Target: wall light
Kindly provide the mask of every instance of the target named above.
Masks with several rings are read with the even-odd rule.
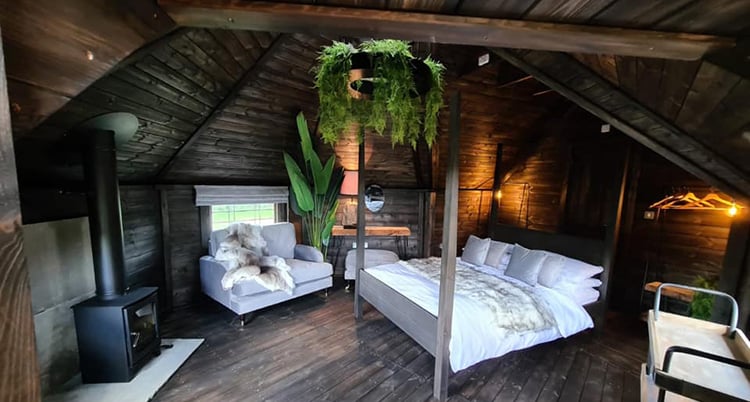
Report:
[[[738,209],[735,203],[733,202],[731,206],[727,211],[728,216],[733,217],[737,215],[738,211]]]
[[[495,193],[495,197],[498,201],[499,200],[502,198],[502,192],[501,190],[497,190],[497,192]]]

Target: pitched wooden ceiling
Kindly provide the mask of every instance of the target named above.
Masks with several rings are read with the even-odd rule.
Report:
[[[130,181],[154,180],[182,182],[256,180],[279,181],[280,173],[258,161],[261,156],[276,157],[287,141],[295,140],[292,115],[301,108],[312,118],[317,105],[308,74],[317,48],[328,40],[315,35],[283,35],[255,32],[194,29],[177,30],[149,46],[142,46],[173,29],[173,21],[150,1],[114,2],[77,0],[45,8],[29,0],[18,2],[2,13],[3,38],[6,50],[13,121],[22,172],[35,179],[46,177],[35,161],[50,159],[57,138],[82,119],[110,110],[134,111],[142,121],[138,135],[119,155],[121,178]],[[655,59],[574,54],[571,59],[608,80],[612,85],[704,145],[726,163],[750,175],[744,156],[747,150],[747,85],[746,78],[714,63],[665,61]],[[750,32],[750,0],[540,0],[536,1],[378,0],[323,0],[302,2],[319,5],[392,10],[630,28],[742,37]],[[494,96],[480,73],[454,63],[464,76],[455,78],[450,89],[473,84],[481,91],[466,98],[470,127],[497,128],[499,116],[485,100]],[[42,34],[30,35],[29,22],[54,27]],[[235,90],[239,97],[227,104],[221,104],[224,97]],[[272,54],[262,60],[262,69],[254,66],[273,45]],[[270,132],[275,140],[272,150],[264,138]],[[133,55],[120,66],[112,67],[133,51]],[[545,89],[533,80],[535,94]],[[545,114],[548,105],[540,105],[539,117]],[[678,155],[683,150],[666,143]],[[217,4],[184,0],[180,3]],[[718,174],[708,168],[709,179]],[[86,60],[91,49],[95,60]],[[220,4],[255,3],[234,1]]]

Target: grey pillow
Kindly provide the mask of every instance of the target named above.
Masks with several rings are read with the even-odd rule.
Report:
[[[490,266],[496,268],[501,268],[501,266],[507,266],[512,252],[513,245],[506,243],[492,240],[490,243],[489,249],[485,260],[484,265]]]
[[[565,257],[552,253],[546,253],[547,257],[542,265],[538,278],[538,283],[546,287],[552,288],[556,286],[559,280],[565,261]]]
[[[530,250],[516,244],[513,249],[512,255],[506,271],[505,275],[522,281],[534,287],[538,282],[538,276],[547,255],[544,251],[538,250]]]
[[[490,245],[490,238],[482,239],[470,234],[461,257],[463,261],[476,265],[483,265],[487,256]]]

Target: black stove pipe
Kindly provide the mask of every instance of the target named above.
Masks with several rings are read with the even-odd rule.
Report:
[[[125,273],[123,231],[118,180],[116,170],[116,149],[114,131],[89,130],[84,133],[84,170],[87,187],[87,198],[97,297],[103,300],[110,300],[125,294]]]

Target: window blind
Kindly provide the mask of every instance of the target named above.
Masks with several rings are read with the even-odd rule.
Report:
[[[195,185],[196,199],[196,206],[226,205],[241,204],[270,203],[289,203],[289,192],[288,187],[282,186],[219,186]]]

